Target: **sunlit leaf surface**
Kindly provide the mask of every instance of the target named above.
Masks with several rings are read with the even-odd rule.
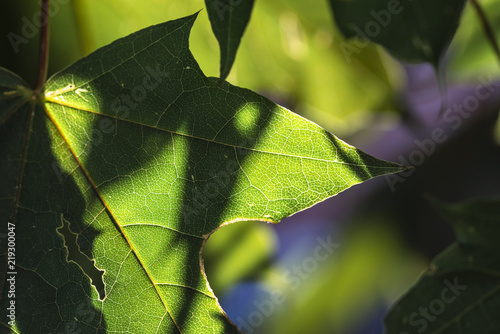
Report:
[[[2,213],[12,203],[17,240],[16,261],[17,280],[16,325],[20,333],[57,333],[61,332],[102,333],[228,333],[238,331],[221,310],[204,276],[200,253],[209,235],[223,223],[250,220],[274,222],[336,194],[355,184],[379,175],[401,171],[402,167],[370,156],[343,142],[313,123],[252,92],[205,76],[189,51],[188,39],[195,15],[148,28],[116,41],[70,66],[50,79],[45,88],[45,104],[36,106],[33,113],[28,103],[1,124],[2,146],[20,150],[12,158],[2,159],[1,173],[15,179],[15,184],[10,184],[2,201]],[[2,92],[3,101],[18,102],[17,95]],[[3,291],[2,307],[7,307],[9,300],[7,284]]]

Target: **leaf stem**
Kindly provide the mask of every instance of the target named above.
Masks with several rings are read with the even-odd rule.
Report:
[[[495,33],[485,14],[485,13],[478,1],[479,0],[471,0],[471,2],[475,9],[479,17],[479,19],[482,25],[484,32],[486,36],[493,48],[495,52],[499,62],[500,64],[500,49],[498,43],[497,44]]]
[[[41,19],[40,26],[41,26],[39,47],[38,72],[36,84],[34,90],[37,97],[40,94],[46,81],[48,64],[49,50],[49,4],[50,0],[42,0],[41,9]]]

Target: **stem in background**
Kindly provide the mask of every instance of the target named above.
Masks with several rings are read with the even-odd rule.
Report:
[[[471,2],[475,9],[479,17],[480,22],[481,21],[484,32],[493,48],[495,52],[499,62],[500,64],[500,49],[498,43],[497,44],[495,33],[484,12],[481,6],[478,1],[479,0],[471,0]]]
[[[41,92],[46,80],[47,74],[48,63],[49,49],[49,4],[50,0],[42,0],[41,13],[41,27],[40,36],[38,66],[38,74],[36,83],[35,88],[35,94],[38,96]]]

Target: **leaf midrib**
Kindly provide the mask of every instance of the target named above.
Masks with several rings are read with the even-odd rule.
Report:
[[[98,197],[108,213],[115,227],[120,233],[120,234],[128,244],[131,251],[134,255],[137,261],[142,269],[146,274],[150,282],[154,288],[156,293],[161,301],[167,313],[176,327],[181,334],[182,332],[170,311],[170,310],[160,292],[159,292],[157,287],[149,272],[140,257],[136,250],[132,245],[130,241],[126,235],[121,225],[104,199],[101,195],[97,187],[90,176],[80,160],[74,151],[55,120],[51,116],[46,107],[45,109],[46,114],[57,129],[67,146],[79,166]],[[107,298],[108,294],[104,297]]]

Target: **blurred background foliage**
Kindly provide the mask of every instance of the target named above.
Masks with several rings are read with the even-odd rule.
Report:
[[[423,197],[426,192],[445,201],[457,201],[476,196],[498,195],[500,180],[500,126],[497,122],[500,99],[498,88],[455,128],[436,117],[441,103],[435,75],[430,65],[408,65],[393,59],[381,48],[372,44],[347,59],[339,46],[344,40],[336,28],[326,0],[278,0],[274,1],[257,1],[228,82],[260,93],[319,124],[348,142],[378,157],[401,163],[418,150],[425,156],[411,175],[392,183],[383,178],[370,181],[293,216],[277,225],[249,222],[227,225],[212,235],[204,252],[207,275],[224,309],[237,325],[250,324],[249,333],[382,333],[382,318],[398,296],[411,286],[428,264],[429,260],[454,240],[451,228],[430,207]],[[50,75],[100,47],[141,28],[201,11],[190,38],[192,53],[207,76],[217,76],[219,63],[218,45],[212,33],[203,0],[170,1],[164,0],[135,1],[131,0],[52,0]],[[448,80],[450,105],[463,102],[485,78],[499,79],[499,62],[483,34],[475,12],[467,4],[460,27],[443,62]],[[19,74],[31,84],[35,82],[38,41],[38,33],[31,27],[40,4],[31,0],[3,1],[0,24],[2,31],[0,65]],[[415,142],[431,138],[432,131],[438,127],[444,130],[448,139],[443,143],[436,143],[431,153],[425,153]],[[481,4],[500,36],[500,8],[498,0],[482,0]],[[329,237],[339,245],[324,261],[314,258],[314,249]],[[25,36],[30,35],[14,48],[7,35]],[[268,302],[273,300],[273,293],[281,297],[271,310]],[[293,272],[298,267],[312,269],[299,276]],[[316,261],[316,267],[311,267],[310,258]]]
[[[450,61],[449,68],[449,77],[456,81],[462,81],[466,82],[480,75],[494,75],[497,79],[500,75],[499,67],[500,61],[495,55],[481,27],[476,13],[473,9],[471,4],[467,1],[467,7],[463,15],[461,25],[458,30],[454,41],[451,46],[449,54]],[[483,0],[479,2],[487,15],[490,23],[497,33],[497,38],[500,30],[500,10],[498,0]]]

